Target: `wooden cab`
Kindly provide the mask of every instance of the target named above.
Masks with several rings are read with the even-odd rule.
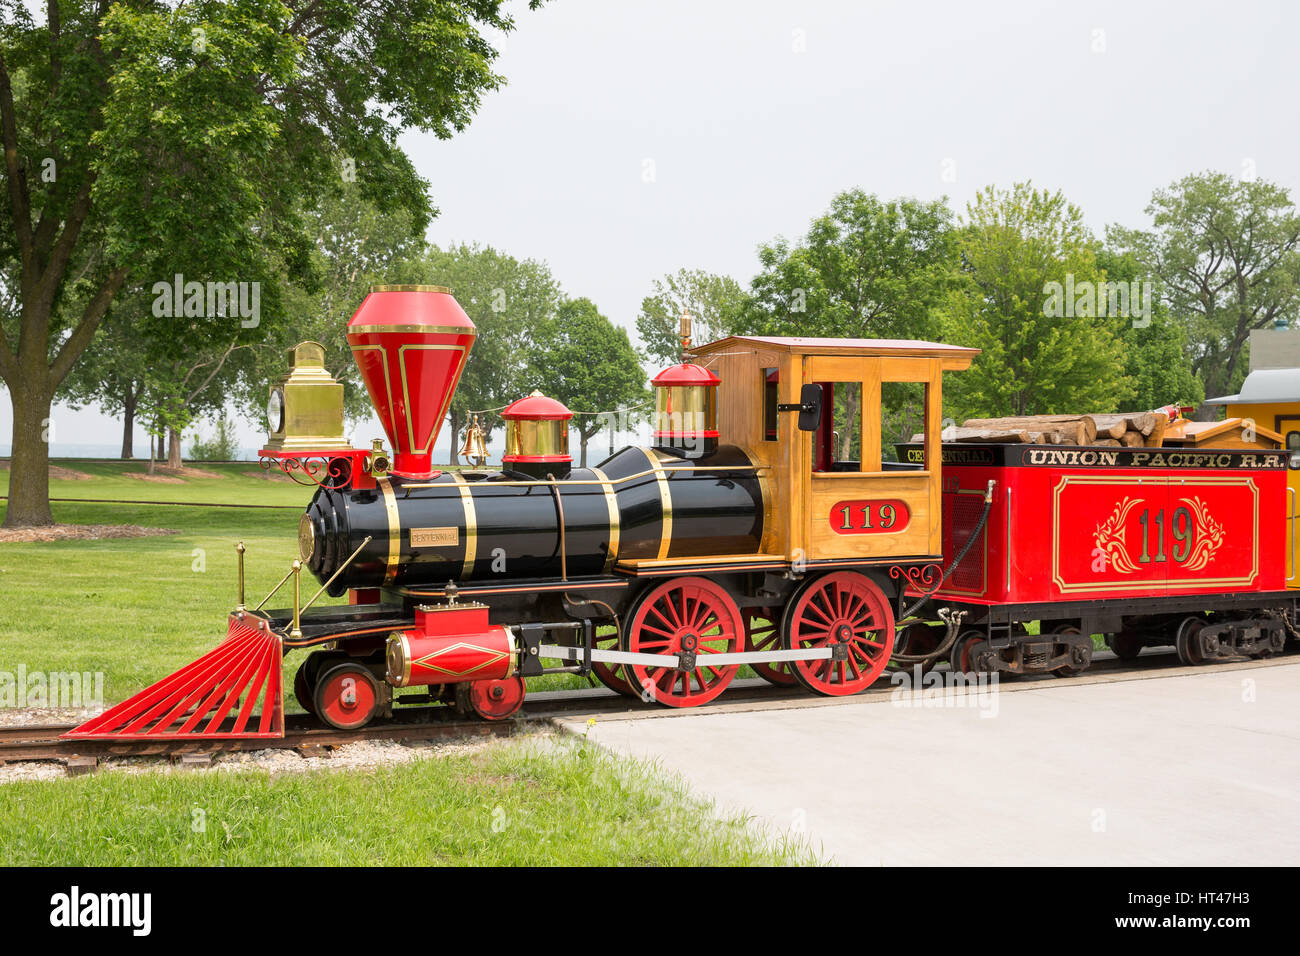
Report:
[[[829,566],[940,559],[942,555],[940,434],[942,418],[942,372],[966,370],[979,350],[919,341],[733,336],[692,350],[697,360],[719,375],[718,428],[724,442],[741,446],[766,468],[766,493],[770,500],[761,551],[793,563]],[[925,462],[919,466],[883,461],[882,440],[892,442],[908,428],[925,434]],[[821,422],[815,430],[800,430],[798,408],[805,385],[821,386]],[[908,423],[882,421],[882,391],[903,402],[912,415]]]

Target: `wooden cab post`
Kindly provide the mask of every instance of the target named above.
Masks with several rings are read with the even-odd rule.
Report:
[[[734,336],[693,349],[695,356],[721,377],[717,424],[724,441],[740,445],[767,468],[771,513],[764,532],[763,553],[781,554],[791,562],[812,565],[892,564],[904,559],[938,560],[942,557],[941,490],[942,372],[967,370],[978,350],[921,341]],[[925,434],[925,463],[920,467],[886,460],[883,448],[920,430]],[[822,422],[816,431],[799,430],[797,410],[804,385],[822,387]],[[882,422],[882,391],[901,391],[914,405],[909,422]]]

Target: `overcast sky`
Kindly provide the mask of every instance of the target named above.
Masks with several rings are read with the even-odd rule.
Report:
[[[1141,226],[1151,191],[1192,172],[1214,169],[1276,181],[1295,192],[1300,174],[1295,65],[1300,23],[1296,5],[1278,2],[1160,3],[925,3],[554,0],[537,13],[515,2],[518,30],[507,39],[497,67],[509,84],[487,98],[468,132],[450,141],[409,134],[403,141],[441,211],[428,233],[432,242],[479,241],[521,257],[545,259],[568,294],[591,297],[612,320],[630,327],[654,279],[684,266],[726,273],[746,284],[755,271],[755,246],[779,235],[797,238],[837,191],[856,186],[883,196],[948,197],[959,212],[980,187],[1024,180],[1066,192],[1098,233],[1110,222]],[[121,426],[95,413],[56,411],[56,443],[118,442]],[[8,443],[10,410],[0,402],[0,445]],[[250,446],[261,437],[261,423],[247,423],[240,435]]]

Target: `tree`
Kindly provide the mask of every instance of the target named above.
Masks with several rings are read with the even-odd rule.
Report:
[[[60,386],[57,397],[75,409],[95,404],[108,415],[122,415],[123,427],[121,458],[130,460],[134,455],[134,428],[144,401],[144,390],[149,371],[149,360],[134,336],[126,310],[112,307],[105,317],[93,343]]]
[[[300,268],[310,244],[299,211],[352,175],[380,209],[405,208],[424,223],[432,213],[426,187],[397,143],[397,130],[411,126],[445,138],[465,127],[484,93],[502,82],[490,69],[496,52],[479,30],[514,28],[498,0],[377,0],[362,4],[346,0],[201,0],[178,5],[49,1],[44,24],[37,24],[24,4],[6,1],[0,9],[0,141],[4,154],[5,202],[0,203],[0,278],[11,285],[16,313],[0,320],[0,371],[14,407],[13,458],[6,526],[52,523],[48,497],[48,446],[43,437],[54,394],[89,345],[109,307],[129,279],[145,287],[179,273],[212,281],[264,282],[263,304],[277,301],[280,267]],[[70,309],[70,285],[81,280],[92,290]]]
[[[223,408],[216,420],[216,429],[211,439],[203,439],[197,431],[194,436],[194,442],[191,447],[190,459],[201,461],[228,461],[233,459],[238,450],[237,438],[232,424]]]
[[[698,270],[682,269],[654,281],[652,294],[644,298],[636,322],[636,327],[646,353],[651,361],[665,365],[677,364],[681,357],[680,321],[683,311],[688,311],[692,318],[692,337],[695,344],[711,342],[731,334],[744,305],[745,293],[737,282],[729,277]]]
[[[872,338],[935,339],[940,333],[939,310],[952,283],[957,260],[951,212],[945,199],[929,202],[906,198],[886,201],[855,188],[835,196],[827,213],[813,221],[805,238],[793,247],[783,238],[759,248],[762,271],[755,277],[737,327],[755,334]],[[892,442],[907,439],[923,422],[923,405],[916,388],[908,383],[884,383],[881,394],[882,451],[892,459]],[[836,389],[835,421],[855,422],[860,410],[860,392],[851,388]],[[861,453],[854,444],[857,429],[841,428],[841,456],[847,458]]]
[[[473,411],[496,410],[527,394],[523,385],[537,336],[553,315],[562,295],[546,263],[530,259],[518,260],[491,247],[461,244],[444,250],[432,246],[416,267],[420,282],[448,287],[477,328],[477,337],[449,408],[452,464],[458,460],[459,434]],[[494,416],[480,416],[486,438],[500,421]]]
[[[1156,190],[1145,212],[1152,217],[1152,230],[1138,230],[1112,226],[1107,237],[1119,249],[1132,251],[1143,266],[1160,279],[1171,316],[1185,327],[1192,367],[1210,397],[1236,391],[1246,372],[1245,354],[1251,330],[1271,326],[1277,318],[1294,320],[1300,307],[1300,217],[1285,188],[1261,180],[1241,181],[1221,173],[1207,172],[1186,177],[1166,189]],[[1214,406],[1202,406],[1197,417],[1213,417]]]
[[[350,182],[336,195],[327,196],[304,216],[308,230],[315,239],[305,280],[291,285],[285,291],[286,312],[293,318],[274,327],[277,334],[267,336],[240,362],[237,397],[244,411],[255,421],[262,421],[270,384],[286,371],[286,350],[305,340],[318,340],[325,348],[325,366],[345,387],[345,413],[352,418],[368,415],[372,407],[346,337],[348,322],[373,285],[419,283],[425,271],[420,264],[426,245],[416,217],[401,208],[386,214],[362,196],[359,186]]]
[[[1061,194],[1035,189],[1027,182],[1003,191],[987,186],[968,207],[960,242],[962,283],[949,296],[946,340],[982,350],[969,371],[955,377],[944,391],[953,418],[1083,412],[1113,408],[1131,395],[1116,327],[1130,318],[1098,318],[1097,289],[1105,290],[1105,275],[1097,264],[1093,240],[1078,209]],[[1048,291],[1054,285],[1071,290],[1091,290],[1090,297],[1072,295],[1063,312]]]
[[[950,283],[955,257],[950,211],[945,200],[926,202],[907,198],[883,201],[856,188],[836,195],[827,213],[813,221],[804,240],[793,247],[783,238],[759,248],[762,271],[752,280],[749,306],[739,323],[751,333],[820,336],[889,338],[925,338],[938,332],[939,324],[936,312]]]
[[[536,350],[530,380],[548,396],[562,402],[576,413],[571,426],[579,433],[580,467],[586,467],[588,442],[603,428],[609,428],[612,421],[628,421],[628,411],[648,401],[649,393],[641,358],[631,344],[626,330],[614,325],[588,298],[566,299],[537,335]]]
[[[1187,352],[1187,334],[1185,326],[1171,319],[1166,304],[1153,294],[1151,298],[1152,313],[1146,321],[1119,322],[1116,327],[1125,361],[1123,372],[1131,381],[1131,394],[1121,401],[1128,407],[1120,408],[1121,400],[1112,408],[1096,411],[1118,411],[1147,410],[1170,404],[1197,405],[1205,398],[1203,386],[1193,371]],[[1150,277],[1132,253],[1118,253],[1109,246],[1097,250],[1097,265],[1105,272],[1107,283],[1141,283],[1150,281]]]

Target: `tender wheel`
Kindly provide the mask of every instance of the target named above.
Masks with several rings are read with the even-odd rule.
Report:
[[[760,609],[750,608],[743,611],[746,627],[746,649],[753,651],[771,651],[781,649],[778,610],[768,608]],[[787,662],[768,663],[758,662],[750,665],[760,677],[772,684],[779,686],[794,686],[797,682]]]
[[[1081,659],[1074,652],[1073,647],[1071,657],[1072,663],[1058,668],[1052,672],[1055,676],[1065,678],[1077,676],[1085,671],[1090,665],[1092,657],[1090,646],[1085,648]],[[1067,635],[1078,635],[1082,632],[1078,627],[1070,626],[1062,626],[1052,630],[1052,634]]]
[[[372,719],[378,710],[381,695],[378,681],[368,669],[354,661],[331,666],[321,674],[314,694],[315,714],[327,723],[338,729],[351,730],[361,728]]]
[[[1134,660],[1139,656],[1144,644],[1140,635],[1132,631],[1124,630],[1107,636],[1107,644],[1119,660],[1128,662]]]
[[[950,666],[954,672],[968,674],[982,673],[989,670],[987,658],[991,650],[983,632],[978,630],[968,630],[960,635],[954,643],[950,655]]]
[[[844,658],[792,662],[791,670],[799,683],[815,693],[828,696],[845,696],[861,692],[882,673],[892,653],[895,635],[893,614],[885,594],[871,579],[857,572],[840,571],[806,581],[793,595],[782,620],[783,642],[788,649],[843,648]]]
[[[605,662],[592,661],[592,674],[606,687],[620,694],[631,697],[641,696],[636,688],[629,682],[625,667],[620,664],[611,665]],[[595,648],[607,650],[617,650],[619,641],[619,634],[614,633],[603,635],[597,635],[592,643]]]
[[[670,580],[655,586],[638,598],[629,616],[625,633],[626,649],[633,653],[670,654],[694,651],[698,666],[688,672],[672,668],[635,665],[626,668],[635,687],[643,691],[639,696],[673,707],[699,706],[719,696],[737,673],[738,665],[711,667],[705,663],[710,654],[740,652],[745,640],[745,631],[739,608],[726,590],[714,582],[700,577],[684,577]]]
[[[500,720],[510,717],[520,709],[526,693],[525,681],[518,676],[504,679],[474,681],[468,685],[467,697],[469,706],[478,716],[486,720]]]
[[[1189,617],[1180,622],[1175,643],[1178,657],[1181,663],[1188,666],[1204,664],[1205,660],[1197,637],[1206,623],[1203,619],[1195,617]]]

